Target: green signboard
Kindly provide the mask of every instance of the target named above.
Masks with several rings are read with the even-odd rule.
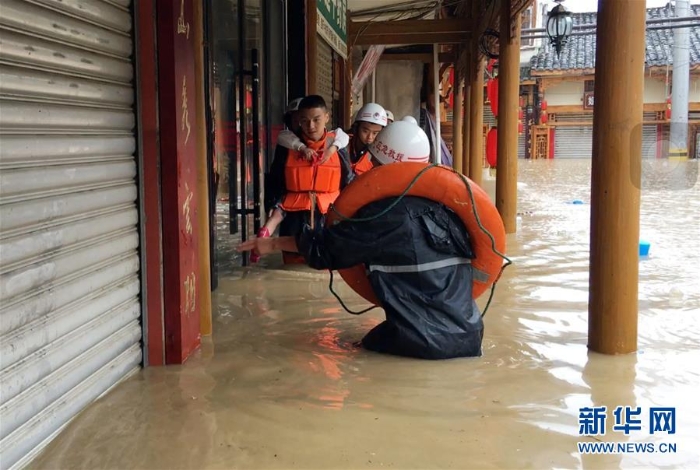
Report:
[[[345,60],[347,57],[347,0],[317,0],[317,33],[325,39],[336,52],[338,52]]]

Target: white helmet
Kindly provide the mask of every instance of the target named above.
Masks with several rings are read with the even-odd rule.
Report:
[[[402,117],[402,121],[411,123],[415,125],[418,125],[418,123],[416,119],[412,116],[410,115],[408,115],[403,118]]]
[[[395,120],[392,112],[388,110],[384,110],[386,111],[387,119],[393,122]]]
[[[358,121],[366,122],[383,126],[383,127],[387,125],[387,114],[383,107],[375,103],[367,103],[360,108],[355,117],[355,122],[360,122]]]
[[[421,162],[428,163],[430,155],[430,146],[428,138],[424,131],[416,125],[405,121],[395,121],[384,128],[377,136],[373,143],[369,145],[368,151],[382,164],[389,164],[397,162]]]
[[[300,104],[303,99],[303,97],[299,98],[297,98],[289,102],[289,103],[286,110],[286,114],[298,111],[299,107]]]

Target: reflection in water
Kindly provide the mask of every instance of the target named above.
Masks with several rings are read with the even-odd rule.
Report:
[[[657,174],[643,190],[641,236],[652,243],[650,257],[640,260],[639,354],[616,357],[587,352],[588,248],[590,161],[520,161],[520,230],[508,239],[508,252],[515,263],[505,272],[487,316],[483,358],[432,362],[381,356],[352,346],[383,317],[380,311],[356,317],[344,313],[327,290],[327,273],[301,269],[283,270],[276,261],[267,261],[267,268],[238,269],[234,255],[221,262],[227,272],[214,296],[216,306],[213,342],[183,366],[147,370],[122,385],[75,420],[35,464],[35,468],[360,468],[369,467],[424,468],[700,468],[700,409],[696,397],[700,382],[700,285],[697,281],[700,262],[700,186],[678,188]],[[677,454],[579,455],[576,442],[595,442],[594,438],[578,436],[580,406],[640,406],[646,414],[650,406],[677,406],[677,434],[670,436],[641,432],[627,436],[613,431],[609,412],[606,435],[596,439],[612,442],[676,442]],[[352,310],[366,305],[345,286],[337,287]],[[493,181],[486,181],[487,188],[493,192]]]

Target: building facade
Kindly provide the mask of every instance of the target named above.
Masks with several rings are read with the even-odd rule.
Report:
[[[7,0],[0,16],[0,275],[0,438],[1,468],[27,463],[56,432],[92,401],[145,366],[183,363],[198,349],[202,335],[211,334],[211,291],[216,285],[217,193],[229,199],[219,206],[229,223],[228,230],[242,238],[251,237],[262,218],[263,174],[270,161],[289,97],[315,92],[327,97],[337,124],[346,121],[346,1],[169,0],[54,2]]]
[[[534,158],[590,158],[592,150],[592,136],[595,76],[595,60],[596,42],[594,34],[571,37],[560,57],[547,42],[543,41],[536,53],[528,49],[523,50],[521,61],[529,59],[528,74],[522,77],[521,95],[537,97],[531,101],[538,109],[528,127],[531,132],[527,138],[530,154]],[[648,29],[646,36],[646,57],[644,98],[643,158],[653,158],[666,156],[668,151],[673,64],[673,29]],[[690,28],[690,43],[689,146],[689,154],[696,157],[700,148],[697,144],[700,126],[700,27]],[[648,9],[647,16],[650,20],[675,17],[673,5],[664,7]],[[574,25],[596,25],[596,13],[574,13]],[[700,15],[700,4],[692,7],[694,15]],[[548,139],[548,149],[544,151],[543,139]],[[523,147],[521,157],[528,151]]]

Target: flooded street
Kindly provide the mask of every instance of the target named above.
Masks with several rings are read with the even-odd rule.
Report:
[[[669,184],[662,167],[649,167],[644,175],[641,216],[641,238],[651,243],[650,257],[640,260],[639,353],[615,358],[587,352],[587,330],[590,160],[520,161],[519,210],[521,215],[518,233],[508,237],[508,255],[514,263],[505,271],[485,320],[484,353],[482,358],[433,362],[384,356],[353,348],[352,344],[384,318],[380,310],[357,317],[345,313],[328,290],[328,273],[303,269],[282,270],[275,259],[253,269],[238,269],[232,242],[220,243],[220,284],[214,295],[214,335],[184,367],[148,368],[121,384],[75,419],[35,462],[31,468],[138,469],[319,469],[402,468],[409,469],[700,468],[700,269],[700,184]],[[582,455],[577,451],[577,442],[676,443],[677,453]],[[595,438],[579,436],[579,407],[608,406],[607,434]],[[642,430],[626,434],[613,431],[612,409],[618,406],[642,407]],[[649,433],[648,412],[650,407],[676,407],[676,434]],[[361,309],[367,305],[336,277],[337,290],[351,309]],[[697,177],[697,162],[688,162],[687,168]],[[219,240],[231,240],[221,226]],[[493,179],[483,185],[493,194]]]

